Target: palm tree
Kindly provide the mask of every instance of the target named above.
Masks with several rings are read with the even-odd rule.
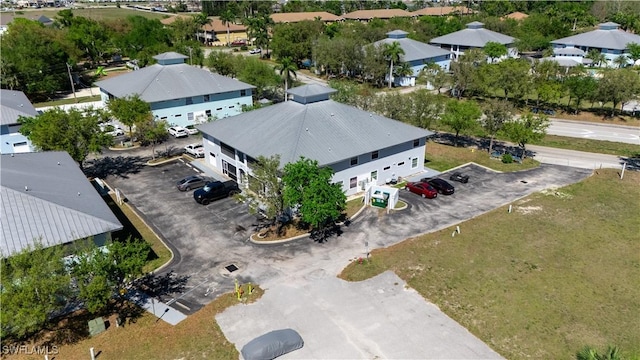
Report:
[[[234,23],[236,19],[236,15],[229,9],[227,9],[220,15],[220,19],[223,25],[227,27],[227,45],[230,46],[230,24]]]
[[[196,36],[198,41],[199,41],[199,33],[205,25],[210,24],[212,20],[205,14],[203,13],[199,13],[193,16],[193,20],[194,22],[197,26]],[[205,32],[205,42],[206,40],[206,30]]]
[[[248,35],[251,39],[255,39],[254,42],[255,45],[261,48],[266,47],[266,52],[268,55],[269,49],[269,29],[275,24],[271,18],[268,14],[260,14],[259,16],[252,18],[245,18],[245,24],[247,27],[247,31]]]
[[[591,49],[585,57],[593,61],[594,66],[596,66],[596,63],[600,68],[605,62],[606,64],[606,56],[599,51],[595,49]]]
[[[629,58],[625,55],[624,54],[617,57],[613,60],[613,63],[619,67],[617,68],[622,68],[628,65]]]
[[[587,346],[576,353],[576,360],[621,360],[622,358],[619,352],[619,348],[615,346],[609,346],[604,354],[599,354],[595,348]]]
[[[411,66],[408,62],[400,62],[394,69],[394,75],[395,75],[401,78],[413,75],[413,70]]]
[[[393,78],[393,66],[394,62],[399,62],[402,54],[403,56],[405,53],[401,46],[399,42],[395,41],[392,43],[384,43],[383,54],[387,59],[390,63],[389,74],[389,88],[393,87],[392,86]]]
[[[279,71],[280,74],[283,78],[285,83],[284,96],[284,101],[287,101],[287,93],[289,80],[292,80],[292,76],[297,79],[297,74],[296,72],[298,69],[294,61],[289,57],[284,57],[281,59],[279,59],[278,64],[275,69]]]

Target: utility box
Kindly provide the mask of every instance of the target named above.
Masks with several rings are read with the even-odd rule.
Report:
[[[376,207],[383,208],[387,208],[389,199],[389,193],[379,191],[375,191],[371,196],[371,205]]]
[[[98,317],[88,322],[89,330],[89,332],[91,336],[95,336],[105,331],[106,330],[106,326],[104,321],[102,317]]]

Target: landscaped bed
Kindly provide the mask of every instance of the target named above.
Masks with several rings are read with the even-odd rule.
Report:
[[[636,285],[640,275],[640,263],[638,259],[638,230],[640,226],[640,173],[627,171],[621,181],[617,170],[600,170],[593,176],[578,184],[532,195],[513,204],[513,211],[509,215],[507,206],[461,224],[462,233],[452,238],[452,228],[412,239],[386,249],[374,250],[370,262],[351,264],[340,277],[353,281],[363,280],[389,269],[394,271],[420,293],[506,358],[569,359],[586,344],[603,350],[609,344],[619,346],[625,358],[640,355],[640,336],[636,318],[640,310],[640,288]]]

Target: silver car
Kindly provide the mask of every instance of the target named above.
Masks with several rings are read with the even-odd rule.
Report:
[[[178,190],[183,191],[189,191],[193,189],[197,189],[203,187],[206,183],[210,181],[210,179],[197,175],[192,175],[184,178],[180,180],[176,183]]]

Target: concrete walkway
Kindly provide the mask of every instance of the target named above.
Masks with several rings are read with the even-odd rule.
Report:
[[[160,319],[172,325],[176,325],[187,317],[187,316],[176,310],[164,303],[141,292],[137,291],[127,295],[128,300],[132,301],[137,305],[156,316],[160,321]]]

